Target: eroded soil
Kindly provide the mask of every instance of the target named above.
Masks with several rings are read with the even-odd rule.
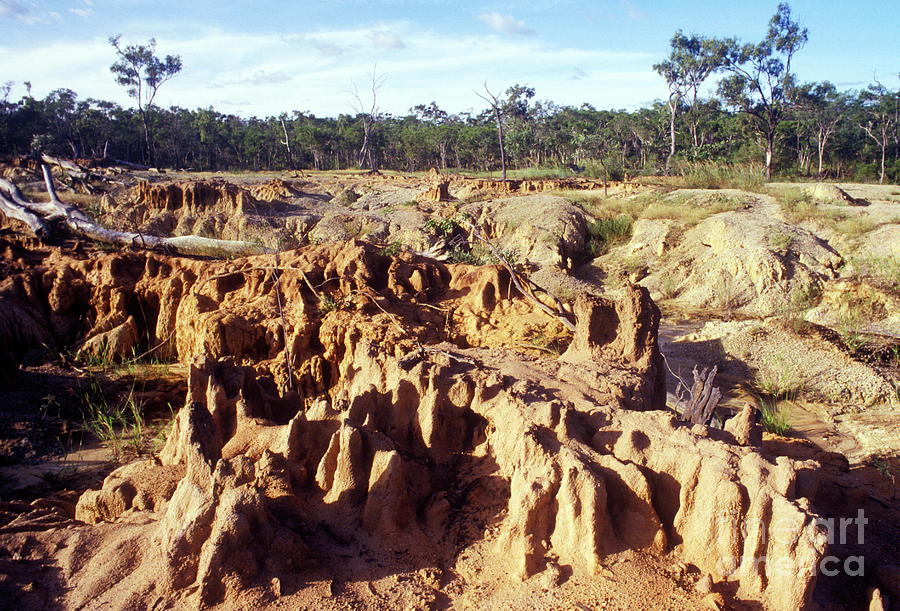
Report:
[[[0,337],[4,345],[2,506],[0,603],[11,608],[349,607],[398,608],[867,608],[873,586],[884,597],[896,596],[897,533],[897,285],[890,280],[898,204],[892,190],[842,185],[852,202],[827,191],[801,221],[769,194],[659,191],[659,186],[606,185],[586,181],[498,183],[434,175],[421,177],[324,174],[253,176],[141,175],[80,203],[104,222],[124,229],[258,241],[282,252],[226,262],[108,250],[79,241],[42,246],[11,225],[0,236]],[[692,367],[718,365],[725,399],[716,414],[726,430],[683,423],[674,410],[677,374],[686,377]],[[145,416],[146,433],[99,444],[84,420],[86,401],[112,406],[134,401]],[[474,227],[521,270],[561,299],[574,335],[517,293],[507,271],[474,234]],[[626,206],[659,212],[675,201],[678,213],[636,221],[630,240],[605,245],[599,258],[592,222]],[[856,516],[861,508],[869,518],[865,541],[829,541],[820,519]],[[768,399],[787,415],[789,438],[761,432],[756,411]],[[822,560],[865,556],[865,575],[821,575]],[[769,536],[777,524],[789,524],[783,537]]]

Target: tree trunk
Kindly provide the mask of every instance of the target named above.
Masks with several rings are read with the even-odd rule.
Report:
[[[505,153],[504,131],[503,128],[502,120],[498,107],[494,107],[498,131],[498,135],[500,150],[502,174],[502,180],[506,182],[507,176],[507,165]]]
[[[671,161],[674,156],[676,148],[676,141],[675,124],[677,107],[670,96],[669,104],[668,104],[670,111],[670,149],[666,160],[665,169],[665,174],[670,175],[670,169]]]
[[[772,165],[774,154],[775,134],[773,129],[766,132],[765,168],[766,180],[771,180],[772,176]]]
[[[142,156],[144,162],[152,166],[154,163],[151,144],[151,130],[150,128],[146,110],[144,108],[139,109],[143,127],[144,145],[144,150]]]
[[[820,128],[817,140],[818,146],[818,157],[817,176],[821,177],[823,172],[823,167],[824,153],[827,136],[826,132],[821,128]]]
[[[293,170],[295,167],[295,165],[289,140],[288,132],[286,126],[285,120],[282,117],[281,121],[281,125],[283,129],[284,136],[284,140],[282,143],[286,148],[289,169]]]

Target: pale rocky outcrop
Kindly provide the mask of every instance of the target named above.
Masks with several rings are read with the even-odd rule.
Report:
[[[66,606],[151,607],[158,599],[169,606],[264,606],[312,566],[367,554],[380,554],[413,567],[453,567],[472,549],[511,578],[559,583],[568,573],[600,579],[610,558],[627,550],[650,555],[671,553],[722,581],[733,580],[739,596],[775,609],[795,609],[807,603],[824,546],[807,500],[798,493],[797,477],[816,465],[782,459],[772,462],[721,432],[680,422],[664,408],[665,386],[657,339],[659,312],[645,288],[628,286],[620,300],[583,296],[575,302],[576,333],[562,359],[523,360],[516,348],[528,329],[546,332],[556,323],[512,292],[505,268],[446,265],[412,256],[386,257],[372,246],[350,241],[266,256],[211,263],[144,253],[105,254],[79,260],[55,250],[44,254],[45,292],[28,292],[22,283],[6,283],[1,298],[36,311],[54,311],[44,322],[91,338],[106,332],[123,308],[133,316],[140,334],[190,366],[187,396],[158,459],[125,466],[79,500],[75,515],[88,524],[73,529],[71,550],[63,558]],[[767,528],[774,520],[791,525],[781,537],[764,538],[752,525]],[[779,566],[754,561],[763,556],[779,559]],[[272,267],[282,269],[276,286]]]
[[[464,537],[467,514],[497,521],[496,534],[489,542],[490,563],[504,563],[511,577],[523,579],[564,566],[587,576],[601,571],[606,557],[629,548],[660,554],[670,549],[719,580],[738,579],[740,596],[763,601],[771,608],[796,608],[806,602],[815,579],[810,571],[824,550],[824,539],[816,533],[809,505],[794,492],[795,465],[784,458],[773,465],[753,450],[711,438],[704,427],[690,427],[662,410],[661,363],[655,338],[659,315],[644,289],[632,288],[620,303],[594,298],[579,301],[577,334],[562,362],[547,361],[538,369],[522,365],[509,350],[435,345],[436,350],[410,358],[408,349],[389,349],[393,325],[374,326],[363,313],[324,319],[317,333],[331,369],[329,386],[304,413],[299,397],[288,420],[274,416],[290,397],[267,394],[250,370],[231,361],[201,358],[192,366],[187,400],[156,469],[183,468],[184,474],[165,506],[145,525],[145,536],[159,542],[132,565],[171,567],[151,576],[158,596],[197,596],[204,605],[235,599],[260,579],[285,578],[325,551],[309,538],[286,529],[285,516],[306,525],[323,524],[341,540],[364,538],[366,547],[387,543],[451,562],[457,550],[475,542]],[[81,501],[78,515],[117,521],[138,509],[99,501],[123,489],[119,473]],[[765,525],[775,518],[794,525],[788,537],[766,539],[757,531],[742,532],[742,523]],[[607,380],[606,389],[575,385],[572,371]],[[753,562],[761,555],[783,559],[779,569]],[[129,479],[137,497],[149,477]],[[483,312],[498,307],[495,299],[479,300]],[[515,384],[506,383],[507,371],[514,371]],[[449,502],[453,490],[469,491]],[[431,276],[433,290],[441,276]]]
[[[666,284],[680,302],[696,307],[735,310],[746,314],[764,316],[780,314],[788,310],[802,292],[815,292],[824,282],[835,278],[844,262],[841,256],[825,242],[806,230],[783,222],[763,211],[752,213],[741,211],[713,215],[687,231],[680,242],[642,284],[656,291]],[[780,253],[775,247],[773,240],[788,242],[787,248]]]
[[[587,217],[582,209],[563,198],[549,195],[531,195],[466,205],[461,210],[465,213],[471,215],[486,237],[492,240],[497,247],[515,253],[513,258],[521,262],[531,262],[540,267],[555,266],[564,269],[571,269],[575,262],[583,256],[587,243]]]

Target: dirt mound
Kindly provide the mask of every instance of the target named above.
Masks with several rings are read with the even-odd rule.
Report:
[[[633,393],[627,380],[637,375],[651,380],[661,373],[653,330],[659,318],[645,293],[635,290],[623,304],[588,298],[579,303],[579,330],[562,362],[527,366],[507,351],[436,346],[395,357],[365,337],[359,317],[340,327],[336,387],[282,425],[270,415],[280,408],[254,378],[254,369],[202,358],[192,365],[189,395],[159,460],[130,465],[110,475],[101,491],[84,494],[75,514],[85,521],[111,520],[115,523],[97,527],[107,541],[126,529],[138,545],[102,549],[74,573],[70,603],[146,604],[157,597],[186,604],[247,604],[251,596],[271,600],[301,572],[339,547],[406,550],[404,561],[415,565],[450,564],[465,548],[479,546],[489,562],[518,580],[563,567],[583,575],[602,571],[605,557],[628,548],[660,552],[677,543],[681,556],[719,580],[740,575],[739,597],[760,597],[774,608],[793,608],[806,601],[813,579],[807,568],[816,564],[824,546],[803,506],[787,500],[795,469],[785,460],[775,468],[750,450],[708,439],[702,430],[680,426],[664,413],[622,411],[622,407],[655,407],[663,397],[657,383]],[[787,520],[798,528],[787,540],[764,541],[760,532],[739,536],[741,522]],[[791,572],[764,571],[751,559],[762,551],[793,563]],[[573,386],[574,373],[603,383],[587,394]],[[87,580],[101,565],[108,574],[101,584]],[[487,538],[473,525],[492,524]]]
[[[417,196],[417,201],[437,202],[448,201],[452,200],[449,190],[450,183],[450,179],[444,179],[438,175],[434,181],[432,187],[427,189]]]
[[[187,361],[201,354],[213,357],[236,355],[260,368],[271,367],[281,385],[288,383],[283,363],[289,354],[292,369],[305,372],[322,358],[320,331],[312,321],[323,308],[335,319],[346,315],[345,308],[359,308],[370,316],[372,325],[399,328],[390,312],[395,308],[404,316],[411,307],[416,314],[404,322],[404,339],[391,338],[397,350],[434,337],[477,347],[491,341],[512,346],[537,328],[546,326],[546,319],[523,301],[510,300],[508,272],[497,267],[480,269],[415,259],[409,254],[396,261],[378,253],[375,247],[354,242],[330,244],[256,258],[215,262],[180,259],[143,252],[74,256],[58,249],[31,252],[32,260],[14,265],[0,285],[0,339],[19,357],[44,345],[62,350],[73,343],[76,349],[116,356],[138,354],[152,348],[156,356]],[[415,308],[416,301],[441,298],[446,302],[437,310]],[[13,259],[26,253],[17,243],[6,242],[7,255]],[[277,314],[279,297],[283,303],[283,317]]]
[[[147,181],[141,181],[132,189],[129,200],[132,204],[150,210],[183,210],[190,213],[195,213],[211,209],[233,213],[254,212],[258,204],[257,200],[246,190],[223,180],[198,180],[181,183],[151,183]]]
[[[815,323],[838,329],[849,329],[855,332],[872,333],[900,339],[900,287],[885,288],[874,283],[852,278],[843,278],[826,284],[822,293],[821,300],[817,306],[805,314],[806,319]]]
[[[895,268],[900,268],[900,257],[897,253],[900,248],[900,223],[885,224],[867,233],[860,237],[854,251],[854,255],[862,260],[862,262],[883,261],[886,266],[891,264]]]
[[[629,287],[621,301],[582,296],[575,304],[576,334],[561,359],[526,360],[513,347],[534,332],[550,333],[549,319],[513,294],[503,268],[446,265],[409,256],[393,259],[364,244],[349,242],[227,262],[209,263],[143,253],[109,254],[80,258],[57,249],[29,255],[39,260],[9,276],[0,290],[3,312],[48,314],[12,320],[1,339],[20,353],[38,345],[30,335],[13,332],[30,324],[42,338],[68,337],[126,350],[130,342],[191,363],[188,397],[158,458],[125,466],[79,500],[74,515],[87,526],[37,513],[21,518],[6,545],[23,546],[58,565],[65,606],[266,606],[278,599],[316,606],[317,595],[303,590],[309,575],[441,570],[475,587],[489,579],[538,580],[549,584],[604,573],[611,558],[627,552],[656,557],[669,551],[708,574],[721,591],[775,608],[798,608],[808,599],[824,544],[805,497],[814,488],[813,463],[770,462],[724,433],[678,422],[664,407],[665,385],[657,338],[659,312],[644,289]],[[425,601],[445,596],[439,578],[420,591]],[[465,568],[474,554],[486,575]],[[767,538],[764,529],[778,523],[780,536]],[[779,559],[777,566],[756,561],[762,556]],[[9,243],[12,266],[21,252]],[[393,605],[412,604],[394,594]]]
[[[286,201],[296,196],[297,192],[292,184],[282,179],[274,179],[268,183],[257,185],[251,188],[251,193],[256,200],[269,202],[276,201]]]
[[[509,252],[513,260],[533,263],[540,267],[557,267],[570,270],[576,261],[582,258],[587,244],[587,217],[582,209],[563,198],[549,195],[530,195],[465,205],[460,211],[472,216],[485,235],[500,248]]]
[[[828,183],[816,183],[813,185],[805,188],[804,191],[816,201],[829,204],[838,205],[849,205],[853,206],[860,205],[857,201],[845,191],[836,185]]]
[[[101,201],[102,216],[99,220],[112,227],[130,231],[137,230],[153,235],[166,236],[198,235],[203,237],[257,242],[267,247],[280,249],[297,244],[317,218],[286,203],[295,193],[287,182],[278,180],[247,189],[226,181],[217,179],[154,183],[140,180],[128,193],[103,197]],[[258,200],[250,191],[261,195]]]
[[[895,391],[890,380],[876,369],[851,357],[832,333],[810,329],[800,332],[794,331],[787,322],[771,319],[764,322],[754,320],[732,321],[714,321],[703,324],[694,332],[669,345],[668,357],[689,362],[701,362],[706,365],[722,364],[722,372],[753,382],[768,392],[787,395],[804,394],[841,407],[845,412],[859,411],[866,406],[890,402]]]
[[[785,312],[805,294],[814,293],[823,282],[837,277],[843,258],[827,243],[805,229],[784,223],[767,207],[759,206],[754,209],[713,215],[687,231],[677,246],[671,249],[642,283],[660,294],[676,295],[678,301],[695,307],[734,310],[752,315],[767,316]],[[647,247],[648,239],[643,231],[624,247],[627,252],[640,254],[643,249],[655,261],[659,251],[669,248],[670,228],[656,230],[652,249]]]

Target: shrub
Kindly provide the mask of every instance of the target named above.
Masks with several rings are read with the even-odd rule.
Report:
[[[136,455],[143,451],[145,427],[143,412],[143,403],[137,400],[133,386],[127,397],[120,401],[109,402],[99,384],[95,382],[90,391],[82,397],[82,413],[84,428],[95,436],[100,441],[111,449],[116,460],[120,459],[126,449],[131,449]]]
[[[787,220],[792,223],[798,223],[816,216],[816,206],[811,195],[803,190],[795,188],[789,188],[770,191],[770,192],[779,204]]]
[[[781,232],[770,235],[768,240],[769,246],[773,251],[781,254],[785,254],[789,251],[793,241],[793,236],[789,233]]]
[[[664,299],[670,299],[676,297],[678,293],[679,281],[677,277],[673,274],[669,273],[664,278],[659,288],[660,296]]]
[[[799,370],[795,364],[790,364],[783,355],[778,355],[765,362],[763,367],[758,370],[754,377],[754,383],[764,397],[775,400],[780,399],[795,399],[802,391],[805,385]]]
[[[459,246],[455,246],[447,252],[447,262],[452,263],[459,263],[471,265],[479,265],[480,263],[479,258],[474,255],[470,250],[467,250]]]
[[[620,215],[616,217],[608,219],[599,219],[589,223],[588,227],[589,241],[588,247],[591,255],[595,257],[600,255],[607,251],[613,244],[627,240],[631,236],[632,218],[626,215]]]
[[[383,255],[388,257],[392,257],[396,256],[405,249],[404,244],[398,241],[395,241],[388,244],[381,248],[379,252]]]
[[[320,315],[324,315],[337,309],[338,305],[334,299],[328,295],[322,295],[319,301],[318,308]]]

